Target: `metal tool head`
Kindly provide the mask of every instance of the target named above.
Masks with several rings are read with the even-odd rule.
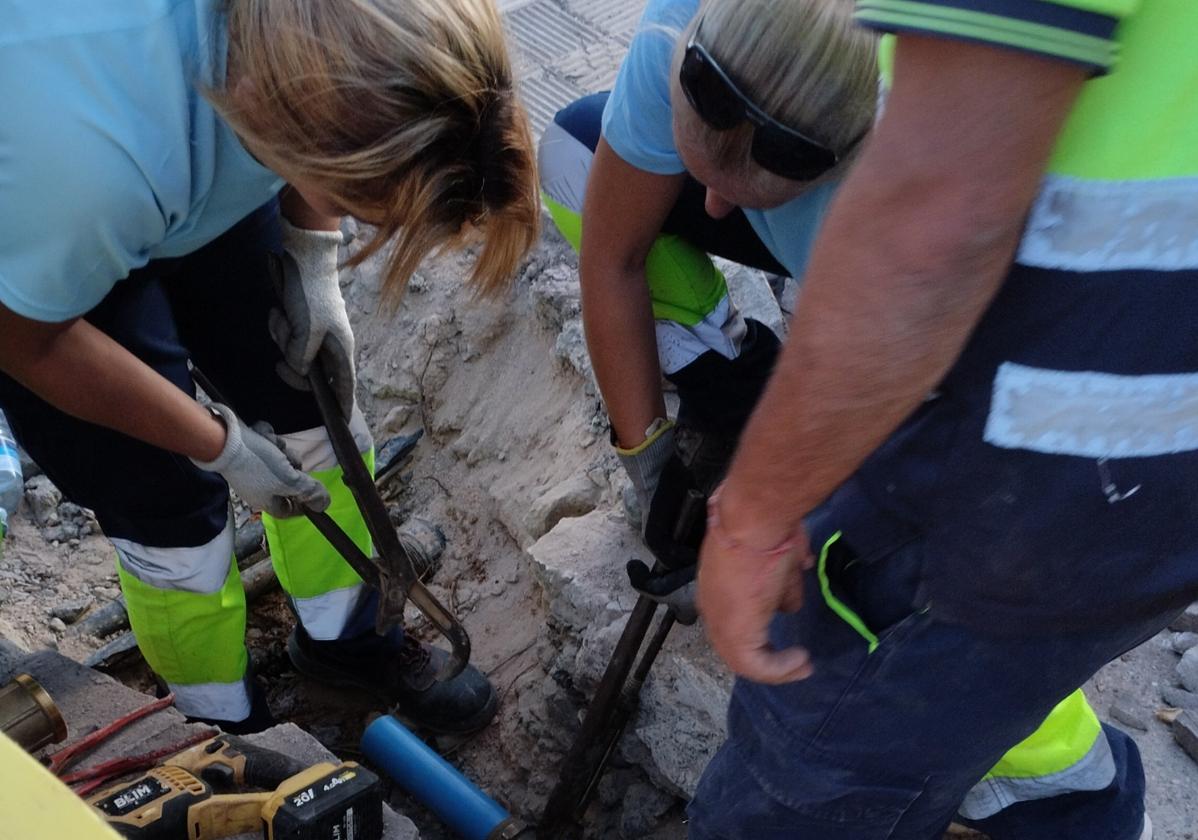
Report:
[[[365,559],[373,572],[362,577],[379,591],[379,603],[376,616],[376,631],[382,634],[403,623],[403,607],[409,599],[450,643],[453,651],[438,675],[438,680],[447,680],[461,673],[468,663],[471,649],[469,637],[462,623],[429,592],[417,578],[411,559],[400,541],[376,486],[359,453],[352,434],[336,400],[319,356],[314,362],[308,378],[342,471],[342,478],[357,503],[379,556]],[[357,568],[363,564],[362,552],[340,540],[334,543],[350,563]]]

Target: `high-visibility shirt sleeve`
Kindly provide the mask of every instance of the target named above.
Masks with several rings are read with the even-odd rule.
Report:
[[[1018,50],[1087,67],[1096,74],[1110,72],[1117,59],[1115,30],[1120,21],[1138,8],[1143,0],[858,0],[855,18],[860,24],[885,32],[925,34]]]

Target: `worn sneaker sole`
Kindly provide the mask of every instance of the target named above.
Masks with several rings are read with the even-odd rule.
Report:
[[[452,726],[443,726],[408,714],[394,699],[378,689],[377,684],[355,678],[343,671],[329,666],[309,656],[301,647],[293,633],[288,637],[287,651],[292,664],[301,675],[318,682],[339,688],[353,689],[361,691],[389,706],[395,706],[392,713],[406,724],[435,734],[454,735],[468,735],[485,728],[495,717],[498,705],[498,695],[493,689],[486,705],[473,715],[458,721]]]

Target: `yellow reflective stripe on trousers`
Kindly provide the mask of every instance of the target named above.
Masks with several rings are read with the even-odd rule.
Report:
[[[1057,705],[1034,733],[1011,749],[967,795],[960,808],[960,814],[969,819],[983,819],[1014,803],[1042,799],[1072,792],[1102,790],[1114,780],[1116,768],[1109,744],[1096,715],[1080,689]]]
[[[227,576],[219,591],[207,594],[158,588],[136,578],[118,562],[117,566],[121,587],[125,596],[130,623],[146,661],[155,672],[170,684],[238,683],[244,675],[248,659],[244,644],[246,611],[244,593],[236,567],[230,555]]]
[[[262,519],[275,571],[284,590],[295,598],[310,599],[341,589],[361,585],[361,579],[338,553],[305,517],[277,518],[264,514]],[[342,468],[335,468],[309,473],[328,489],[331,501],[327,512],[368,557],[373,553],[372,543],[364,520],[351,493],[342,480]],[[371,474],[375,471],[374,452],[372,447],[362,456]]]
[[[817,574],[822,595],[827,606],[867,641],[869,653],[873,653],[878,645],[878,638],[855,612],[832,594],[826,570],[826,563],[829,550],[834,543],[841,538],[843,532],[837,531],[824,544],[821,549],[817,567]]]

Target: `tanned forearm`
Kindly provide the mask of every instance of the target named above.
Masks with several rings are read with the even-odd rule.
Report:
[[[666,417],[652,303],[646,277],[646,258],[681,190],[684,176],[663,176],[642,171],[621,160],[604,140],[600,140],[591,166],[583,214],[580,262],[581,300],[584,329],[592,366],[620,447],[632,448],[645,441],[645,432],[655,419]]]
[[[28,321],[4,309],[0,316],[0,326],[7,334],[0,342],[0,368],[51,405],[82,420],[109,428],[156,446],[202,460],[214,460],[225,444],[225,426],[194,400],[95,327],[81,319],[66,325],[49,325]]]
[[[597,382],[620,446],[631,449],[645,439],[645,432],[655,419],[666,417],[651,304],[643,270],[620,270],[613,265],[584,269],[581,300],[586,343]]]
[[[753,541],[767,547],[792,534],[801,519],[849,475],[921,401],[951,365],[1001,281],[1018,235],[1012,229],[975,249],[958,241],[940,248],[940,259],[922,269],[894,265],[900,246],[891,237],[912,232],[899,223],[888,228],[884,221],[920,209],[868,181],[851,179],[825,227],[789,338],[769,387],[747,427],[742,448],[728,477],[727,499],[760,517],[762,511],[777,510],[777,521],[764,520]],[[878,177],[868,160],[862,160],[861,177]],[[741,510],[726,510],[730,522],[741,521]]]
[[[913,37],[900,42],[896,78],[887,113],[838,196],[819,239],[791,335],[767,392],[750,422],[726,482],[723,514],[729,528],[750,545],[770,546],[795,533],[803,516],[827,497],[908,416],[951,366],[1004,279],[1053,140],[1083,79],[1083,71],[1028,57],[1022,60],[1027,86],[1012,78],[1009,53]],[[986,61],[995,61],[1007,74],[1000,89],[979,92],[978,81],[987,77]],[[976,117],[979,100],[995,115],[996,126]],[[955,60],[972,62],[970,72],[946,73]],[[1039,100],[1029,113],[1024,99],[1033,88]]]

